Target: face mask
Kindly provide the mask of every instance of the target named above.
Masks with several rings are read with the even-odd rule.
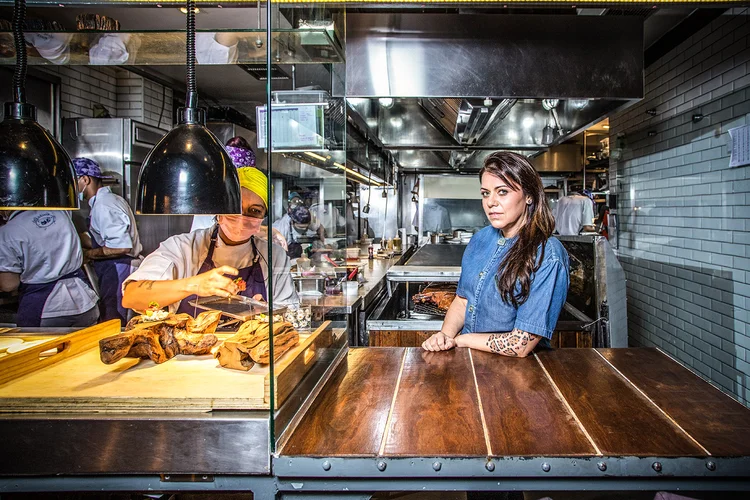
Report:
[[[259,231],[262,220],[260,219],[238,215],[232,215],[230,216],[219,216],[219,223],[221,230],[228,239],[234,242],[244,242]]]
[[[84,193],[82,191],[78,193],[78,197],[81,202],[85,201]]]

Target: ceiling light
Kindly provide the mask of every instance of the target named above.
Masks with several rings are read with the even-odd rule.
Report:
[[[603,125],[603,129],[608,129],[611,127],[608,125]]]
[[[379,98],[378,101],[380,106],[386,108],[390,108],[393,106],[394,102],[393,98]]]
[[[231,159],[220,141],[205,126],[205,109],[197,107],[198,99],[195,74],[195,17],[194,0],[187,0],[186,39],[186,78],[187,82],[186,107],[179,110],[178,124],[158,142],[145,158],[139,177],[136,201],[136,214],[241,214],[241,192],[237,173]]]
[[[568,101],[570,102],[569,103],[573,108],[577,110],[581,110],[585,108],[588,104],[590,102],[586,99],[572,99]]]
[[[181,13],[186,14],[188,13],[188,8],[186,7],[180,7],[180,9],[179,9]],[[195,14],[196,14],[200,13],[200,9],[197,7],[193,7],[193,10]]]
[[[5,103],[5,118],[0,124],[0,207],[7,209],[41,209],[45,208],[68,209],[78,209],[78,200],[76,193],[76,179],[71,159],[67,153],[55,138],[36,121],[36,107],[25,102],[25,84],[27,64],[26,46],[23,30],[26,9],[24,0],[15,0],[13,31],[16,56],[16,63],[13,81],[14,102]]]
[[[328,160],[324,157],[318,154],[311,152],[305,152],[304,154],[311,157],[319,160],[324,162]]]

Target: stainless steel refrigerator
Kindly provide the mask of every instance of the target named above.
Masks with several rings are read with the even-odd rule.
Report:
[[[135,212],[135,205],[138,177],[143,160],[148,153],[167,131],[127,118],[76,118],[63,120],[63,145],[72,158],[85,157],[98,161],[104,174],[113,178],[104,184],[111,186],[112,191],[124,197]],[[158,247],[161,242],[172,235],[189,232],[193,216],[165,216],[156,215],[136,216],[144,256]],[[74,213],[74,221],[79,231],[85,230],[87,217],[89,212],[87,204],[82,203],[81,210]]]

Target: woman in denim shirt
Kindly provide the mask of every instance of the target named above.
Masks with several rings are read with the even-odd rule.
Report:
[[[480,173],[482,203],[490,224],[473,236],[463,256],[462,269],[456,296],[447,313],[441,331],[433,335],[422,344],[427,351],[449,350],[455,347],[466,347],[516,357],[526,357],[539,344],[547,347],[566,297],[569,283],[569,262],[567,253],[559,241],[550,237],[554,229],[554,220],[546,202],[541,178],[525,157],[509,152],[495,152],[487,158]]]

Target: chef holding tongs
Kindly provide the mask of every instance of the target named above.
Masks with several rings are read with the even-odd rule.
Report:
[[[169,307],[169,312],[185,312],[195,316],[195,308],[190,303],[198,297],[230,297],[238,295],[264,301],[268,300],[268,259],[267,242],[256,237],[267,212],[267,178],[258,168],[244,167],[237,170],[242,192],[242,215],[219,215],[216,223],[212,227],[174,236],[164,241],[123,284],[123,306],[137,310],[146,310],[152,302]],[[275,305],[291,305],[299,302],[290,273],[290,262],[284,249],[274,244],[272,259],[273,298]]]

